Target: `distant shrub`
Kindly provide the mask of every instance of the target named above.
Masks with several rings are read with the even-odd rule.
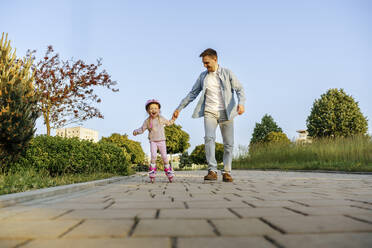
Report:
[[[76,138],[66,138],[46,136],[38,136],[32,139],[29,146],[17,163],[14,163],[10,169],[14,171],[29,167],[33,167],[38,170],[42,171],[46,171],[52,176],[65,174],[105,172],[126,175],[128,174],[128,162],[130,158],[122,149],[110,143],[102,142],[98,143],[94,143],[90,141],[80,140]]]

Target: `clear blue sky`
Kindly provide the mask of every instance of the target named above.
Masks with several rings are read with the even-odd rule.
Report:
[[[306,128],[306,119],[310,112],[313,102],[330,88],[342,88],[358,101],[362,112],[369,120],[369,133],[372,127],[372,0],[321,0],[303,1],[299,0],[233,1],[208,0],[202,1],[109,1],[30,1],[12,0],[1,3],[0,32],[7,32],[19,56],[24,56],[27,49],[36,49],[38,58],[43,55],[48,45],[52,45],[64,60],[70,58],[82,59],[89,63],[94,62],[98,57],[103,57],[103,66],[117,83],[121,92],[115,93],[103,89],[98,91],[103,100],[99,107],[106,119],[93,119],[84,123],[85,127],[98,130],[101,136],[108,136],[113,133],[129,134],[130,138],[141,142],[145,152],[149,153],[147,135],[132,137],[132,130],[139,127],[145,118],[144,104],[148,98],[158,98],[162,104],[162,114],[169,118],[181,100],[189,91],[203,68],[199,54],[207,47],[215,48],[219,54],[219,64],[232,70],[244,86],[247,98],[245,115],[235,118],[235,145],[248,145],[255,125],[265,113],[270,114],[291,140],[297,136],[296,130]],[[190,118],[197,99],[179,114],[178,122],[191,136],[191,152],[194,146],[203,143],[203,120]],[[41,118],[37,123],[38,135],[46,132]],[[217,142],[222,141],[218,130]]]

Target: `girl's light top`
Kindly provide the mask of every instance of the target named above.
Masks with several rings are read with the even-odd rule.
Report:
[[[147,130],[149,130],[149,132],[148,137],[150,141],[161,141],[166,140],[164,126],[168,126],[173,124],[174,122],[175,121],[165,119],[163,116],[159,115],[158,117],[154,119],[150,117],[145,120],[141,128],[134,130],[139,134],[141,134]]]

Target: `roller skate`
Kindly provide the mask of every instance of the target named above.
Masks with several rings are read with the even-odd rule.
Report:
[[[149,176],[151,183],[154,183],[155,182],[156,172],[156,166],[154,166],[154,167],[150,165],[149,170]]]
[[[172,183],[174,175],[174,174],[173,170],[171,166],[168,167],[170,168],[164,168],[164,171],[166,175],[167,176],[170,183]]]

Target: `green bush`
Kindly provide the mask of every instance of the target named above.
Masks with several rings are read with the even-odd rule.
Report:
[[[273,132],[268,133],[264,139],[264,142],[269,143],[274,143],[289,144],[291,143],[286,134],[282,132],[277,132],[271,131]]]
[[[190,155],[190,160],[191,158],[192,163],[199,164],[207,164],[206,157],[205,149],[205,145],[203,143],[202,145],[196,146]],[[221,163],[223,160],[224,147],[223,144],[215,142],[215,155],[217,163]]]
[[[313,105],[311,112],[307,120],[307,129],[310,136],[314,138],[325,137],[349,137],[354,135],[367,134],[368,126],[367,118],[363,116],[357,102],[355,101],[353,97],[348,95],[341,89],[329,89],[325,94],[321,95],[321,98],[316,100]]]
[[[18,162],[13,164],[10,170],[15,171],[21,170],[23,168],[32,167],[39,171],[47,171],[51,176],[55,176],[65,174],[85,174],[101,172],[112,173],[123,175],[128,175],[129,156],[120,148],[113,144],[104,142],[96,143],[89,141],[80,140],[76,138],[66,138],[46,136],[38,136],[32,139],[28,148]]]

